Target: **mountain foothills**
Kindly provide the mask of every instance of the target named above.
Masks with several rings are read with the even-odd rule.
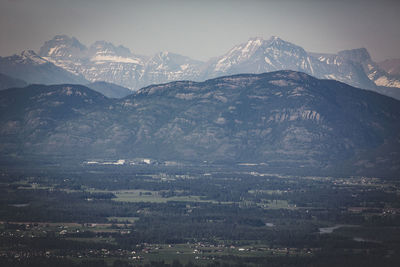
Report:
[[[337,81],[319,80],[303,73],[290,71],[280,71],[263,74],[246,74],[222,77],[201,82],[182,81],[150,86],[122,99],[110,99],[86,87],[78,85],[32,85],[27,87],[0,91],[0,153],[3,159],[74,157],[83,160],[145,157],[165,161],[170,160],[200,163],[205,162],[237,164],[242,163],[260,164],[271,169],[294,171],[313,170],[342,173],[393,175],[400,171],[400,104],[397,100],[369,91],[358,89]]]
[[[276,37],[265,40],[261,38],[253,38],[242,44],[235,46],[224,55],[202,62],[183,56],[167,52],[162,52],[150,57],[134,54],[127,47],[117,46],[105,41],[98,41],[87,47],[74,38],[64,35],[59,35],[50,40],[45,42],[37,54],[32,51],[25,51],[20,55],[0,58],[0,72],[13,77],[21,79],[29,83],[53,84],[58,83],[73,83],[86,84],[90,82],[103,81],[131,89],[136,90],[148,85],[180,80],[202,81],[220,76],[247,73],[261,73],[282,70],[300,71],[321,79],[331,79],[340,81],[359,88],[368,89],[400,99],[400,78],[399,73],[385,67],[387,63],[377,64],[372,59],[365,48],[342,51],[337,54],[327,54],[311,53],[296,45]]]

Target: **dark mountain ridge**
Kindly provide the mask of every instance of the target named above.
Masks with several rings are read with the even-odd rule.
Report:
[[[109,98],[122,98],[126,96],[134,93],[133,91],[127,88],[114,84],[102,81],[99,81],[88,84],[85,85],[85,86],[100,93]]]
[[[72,156],[84,159],[99,158],[126,158],[145,157],[160,160],[233,164],[248,162],[272,168],[281,168],[293,171],[302,170],[336,171],[348,174],[397,174],[400,168],[399,156],[400,110],[399,101],[369,91],[358,89],[336,81],[316,79],[304,73],[289,71],[280,71],[263,74],[245,74],[216,78],[202,82],[182,81],[150,86],[120,100],[109,99],[83,86],[68,85],[46,86],[32,86],[16,90],[7,90],[0,92],[1,156],[23,157],[30,154],[39,157],[58,156]]]

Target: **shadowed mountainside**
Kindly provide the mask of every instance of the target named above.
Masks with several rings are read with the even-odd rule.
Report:
[[[398,172],[400,165],[399,158],[400,106],[398,101],[369,91],[358,89],[336,81],[316,79],[303,73],[288,71],[258,74],[247,74],[222,77],[199,83],[186,81],[150,86],[140,90],[135,94],[119,100],[109,99],[83,86],[69,85],[45,86],[35,85],[20,89],[7,90],[0,92],[1,155],[18,158],[32,155],[40,157],[57,156],[71,156],[85,158],[121,158],[148,157],[161,160],[177,160],[195,162],[217,162],[230,164],[240,162],[262,163],[266,166],[287,168],[292,170],[309,168],[322,170],[335,169],[355,174],[383,172],[390,174]]]

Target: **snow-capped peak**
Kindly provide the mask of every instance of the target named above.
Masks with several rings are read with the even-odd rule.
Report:
[[[263,44],[264,40],[261,38],[257,37],[255,38],[251,38],[242,49],[242,54],[254,52],[254,50],[258,49]]]
[[[283,40],[276,36],[272,36],[269,40],[265,40],[261,37],[255,37],[251,38],[245,43],[236,46],[227,53],[230,55],[236,55],[237,57],[238,51],[242,60],[250,57],[260,49],[263,51],[280,50],[296,50],[302,53],[306,53],[303,49],[289,42]]]
[[[79,57],[86,52],[87,48],[82,44],[74,37],[70,37],[66,35],[56,35],[52,40],[46,41],[39,51],[39,55],[43,57],[47,57],[53,59],[59,58],[63,59],[70,58],[75,58]]]
[[[131,53],[129,49],[123,46],[116,46],[109,42],[103,41],[97,41],[92,45],[91,45],[89,49],[89,53],[90,61],[95,62],[105,62],[124,63],[143,64],[141,58],[135,56]]]
[[[247,42],[236,46],[223,56],[217,59],[214,66],[215,77],[222,73],[226,74],[235,73],[256,73],[272,71],[283,69],[287,69],[305,71],[312,74],[314,73],[311,61],[307,53],[304,49],[289,42],[283,40],[276,36],[272,36],[269,40],[265,40],[259,37],[250,38]]]
[[[109,42],[103,41],[97,41],[92,45],[90,47],[90,54],[95,55],[101,55],[105,56],[105,55],[109,56],[128,57],[132,56],[132,55],[131,51],[127,48],[121,45],[120,46],[116,46],[113,44]]]
[[[73,37],[65,35],[57,35],[42,46],[38,56],[32,51],[26,51],[19,55],[14,55],[12,59],[18,62],[24,62],[38,64],[50,62],[74,74],[83,75],[88,81],[97,81],[101,80],[136,89],[154,83],[162,83],[175,80],[188,79],[198,81],[225,75],[244,73],[258,73],[282,70],[288,70],[301,71],[322,79],[335,79],[358,87],[369,88],[375,88],[374,85],[400,87],[399,77],[392,77],[382,70],[372,60],[367,50],[363,48],[344,51],[334,54],[328,54],[308,53],[301,47],[275,36],[265,39],[261,37],[253,37],[242,43],[235,46],[222,56],[214,58],[205,63],[177,54],[163,51],[151,56],[142,56],[133,54],[128,48],[103,41],[97,41],[88,48]]]

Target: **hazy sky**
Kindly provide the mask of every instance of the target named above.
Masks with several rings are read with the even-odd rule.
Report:
[[[223,54],[234,45],[245,42],[248,38],[257,36],[268,38],[273,35],[301,46],[308,51],[317,52],[337,52],[344,49],[366,47],[375,61],[379,61],[388,58],[400,58],[400,1],[394,0],[250,0],[243,1],[235,0],[185,0],[15,0],[0,0],[0,56],[7,56],[26,49],[38,50],[44,41],[51,39],[55,34],[66,34],[75,37],[85,45],[89,45],[97,40],[106,40],[118,45],[122,44],[138,54],[151,55],[160,51],[170,51],[197,59],[204,60]]]

